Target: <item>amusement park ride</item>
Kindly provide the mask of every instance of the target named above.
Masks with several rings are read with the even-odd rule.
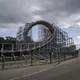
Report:
[[[56,59],[57,58],[59,64],[61,60],[66,60],[67,58],[68,56],[68,58],[72,57],[76,57],[78,56],[78,52],[76,50],[76,45],[75,47],[74,42],[72,38],[68,37],[68,34],[54,24],[49,24],[51,23],[42,20],[38,21],[28,24],[30,25],[28,26],[26,26],[26,24],[23,30],[23,32],[21,36],[23,36],[23,40],[19,41],[21,40],[18,41],[17,39],[15,43],[0,43],[0,56],[1,62],[4,63],[7,61],[6,57],[10,57],[14,60],[13,61],[17,60],[16,56],[19,57],[21,57],[21,55],[24,59],[25,61],[28,56],[30,56],[31,64],[32,66],[34,58],[38,59],[39,60],[44,60],[49,58],[50,63],[52,63],[52,58]],[[31,29],[35,27],[36,26],[42,26],[43,28],[44,35],[47,35],[43,37],[45,38],[41,41],[37,41],[39,42],[32,41],[31,37],[32,36],[28,36],[29,33]],[[28,41],[27,39],[31,39],[31,40]],[[4,68],[4,64],[3,64],[3,68]],[[39,33],[40,34],[43,32]],[[18,34],[20,34],[19,32]],[[25,57],[26,55],[27,57]]]

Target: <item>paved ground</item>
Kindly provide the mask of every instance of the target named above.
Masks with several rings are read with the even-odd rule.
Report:
[[[38,66],[36,66],[24,68],[15,69],[9,70],[0,71],[0,80],[80,80],[80,57],[78,57],[78,58],[70,60],[63,62],[60,64],[51,64],[50,66],[50,64]]]
[[[72,60],[70,61],[58,66],[59,67],[53,68],[55,69],[50,69],[50,70],[39,73],[35,75],[30,76],[22,78],[23,79],[18,79],[21,80],[80,80],[80,58],[76,58],[78,59]]]
[[[50,69],[56,66],[58,64],[56,63],[52,64],[51,65],[49,64],[42,65],[30,66],[29,65],[23,68],[17,68],[5,70],[3,70],[1,71],[0,69],[0,80],[13,80],[18,79],[22,77],[28,76],[42,72]],[[5,77],[4,78],[4,76],[5,76]]]

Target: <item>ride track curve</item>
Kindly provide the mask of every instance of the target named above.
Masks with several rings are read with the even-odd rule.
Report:
[[[29,28],[26,30],[26,34],[28,34],[29,30],[33,28],[31,27],[34,27],[36,25],[44,25],[47,29],[48,27],[48,29],[50,32],[51,33],[47,39],[41,42],[37,43],[39,45],[32,48],[28,48],[27,51],[31,51],[37,49],[44,47],[52,41],[55,35],[55,31],[54,28],[49,22],[40,20],[41,21],[37,21],[31,24]],[[36,45],[33,43],[32,43],[32,44]],[[24,33],[25,33],[25,32],[24,31]]]

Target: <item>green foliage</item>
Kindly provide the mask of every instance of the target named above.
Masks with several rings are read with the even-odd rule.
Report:
[[[16,38],[12,37],[9,37],[9,36],[5,38],[4,37],[0,37],[0,43],[15,43],[16,42]]]

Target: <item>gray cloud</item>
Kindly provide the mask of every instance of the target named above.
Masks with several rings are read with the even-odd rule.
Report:
[[[69,25],[71,21],[76,22],[75,20],[76,20],[74,15],[76,15],[80,13],[80,0],[0,0],[0,23],[16,23],[14,24],[20,23],[24,23],[33,21],[37,18],[40,18],[41,16],[41,19],[47,20],[51,22],[64,23],[68,24],[69,21]],[[70,17],[73,16],[72,18]]]

